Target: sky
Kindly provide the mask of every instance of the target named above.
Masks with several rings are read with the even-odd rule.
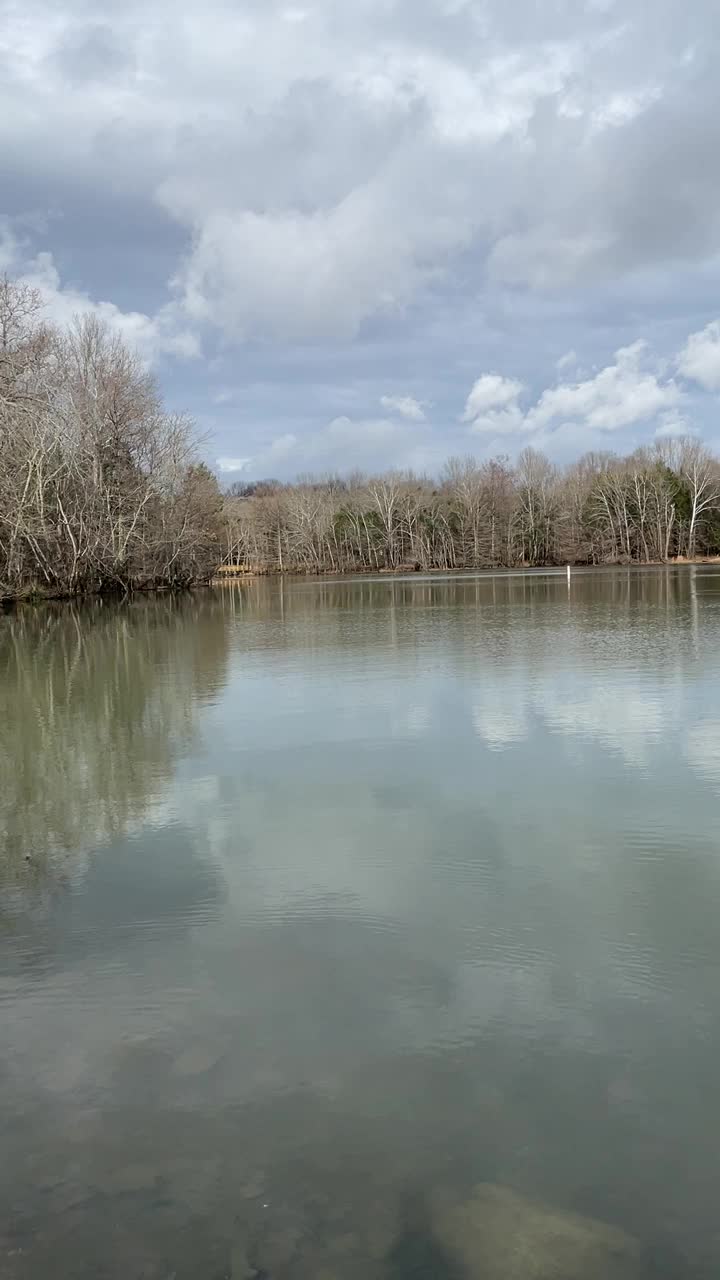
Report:
[[[720,449],[720,87],[720,5],[711,0],[223,0],[0,0],[0,269],[43,290],[49,316],[63,323],[90,309],[120,331],[155,370],[170,408],[192,413],[203,436],[202,452],[224,481],[407,467],[437,475],[448,455],[510,456],[531,444],[562,464],[591,449],[625,452],[656,439],[691,432]]]

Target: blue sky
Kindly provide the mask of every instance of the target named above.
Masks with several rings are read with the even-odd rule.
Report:
[[[514,454],[530,443],[562,462],[592,448],[625,451],[656,438],[691,431],[720,446],[720,116],[716,70],[720,48],[720,8],[710,0],[417,0],[153,0],[125,0],[0,0],[0,268],[43,289],[49,314],[62,321],[91,308],[126,335],[156,369],[170,405],[196,416],[208,459],[226,479],[406,465],[435,473],[450,453]]]

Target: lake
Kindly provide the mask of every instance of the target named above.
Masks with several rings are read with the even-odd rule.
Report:
[[[238,1280],[500,1277],[717,1277],[720,1267],[718,1102],[720,1096],[720,570],[709,567],[512,575],[248,581],[188,595],[24,609],[0,617],[0,1270],[1,1280]],[[524,1269],[513,1245],[532,1236]],[[595,1264],[605,1246],[617,1263]]]

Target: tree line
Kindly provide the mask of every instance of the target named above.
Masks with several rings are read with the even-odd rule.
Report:
[[[449,459],[438,482],[403,471],[372,477],[356,474],[348,478],[305,479],[291,485],[272,481],[234,484],[225,497],[223,518],[224,564],[229,569],[318,572],[515,567],[578,563],[588,564],[647,563],[720,553],[720,462],[695,438],[661,440],[626,457],[591,452],[566,468],[556,468],[542,453],[526,447],[514,465],[502,456],[482,463],[471,457]]]
[[[137,356],[93,314],[79,318],[64,330],[45,323],[40,293],[4,278],[0,283],[0,598],[32,594],[68,595],[149,587],[182,587],[212,574],[221,555],[223,498],[214,475],[199,459],[197,434],[191,420],[165,410],[156,383]]]
[[[303,479],[289,485],[273,481],[235,484],[223,495],[211,470],[200,459],[198,434],[189,418],[166,411],[153,376],[119,336],[91,314],[62,329],[46,324],[37,290],[0,279],[0,599],[39,593],[58,596],[159,587],[179,588],[210,579],[219,567],[260,572],[334,572],[539,566],[566,563],[646,563],[720,552],[720,462],[694,437],[664,440],[625,457],[592,452],[566,468],[556,468],[542,453],[526,448],[513,465],[504,457],[481,462],[471,457],[450,459],[438,480],[406,472]]]

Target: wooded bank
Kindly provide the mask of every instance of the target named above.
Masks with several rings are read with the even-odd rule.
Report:
[[[210,577],[221,553],[223,499],[214,474],[199,460],[196,431],[189,419],[166,411],[153,378],[117,336],[93,316],[81,318],[64,331],[44,323],[41,297],[35,290],[0,279],[0,599],[37,595],[60,596],[148,587],[179,587]]]
[[[61,330],[44,323],[41,298],[34,289],[0,280],[0,599],[182,587],[209,580],[220,566],[260,572],[367,572],[413,568],[442,570],[580,564],[660,562],[720,553],[720,463],[697,438],[667,439],[625,457],[592,452],[566,468],[557,468],[542,454],[527,447],[514,464],[502,456],[482,463],[471,457],[450,459],[437,480],[407,472],[236,484],[223,495],[213,472],[200,460],[198,436],[190,419],[166,411],[153,377],[116,334],[90,315]]]
[[[234,486],[225,497],[223,513],[224,564],[261,572],[362,572],[401,569],[519,568],[561,564],[650,563],[717,554],[720,549],[720,463],[699,441],[691,438],[667,440],[623,458],[612,454],[589,454],[566,468],[557,468],[533,448],[524,449],[515,465],[501,457],[480,463],[471,457],[450,459],[438,481],[407,473],[312,480],[285,486],[273,481]]]

